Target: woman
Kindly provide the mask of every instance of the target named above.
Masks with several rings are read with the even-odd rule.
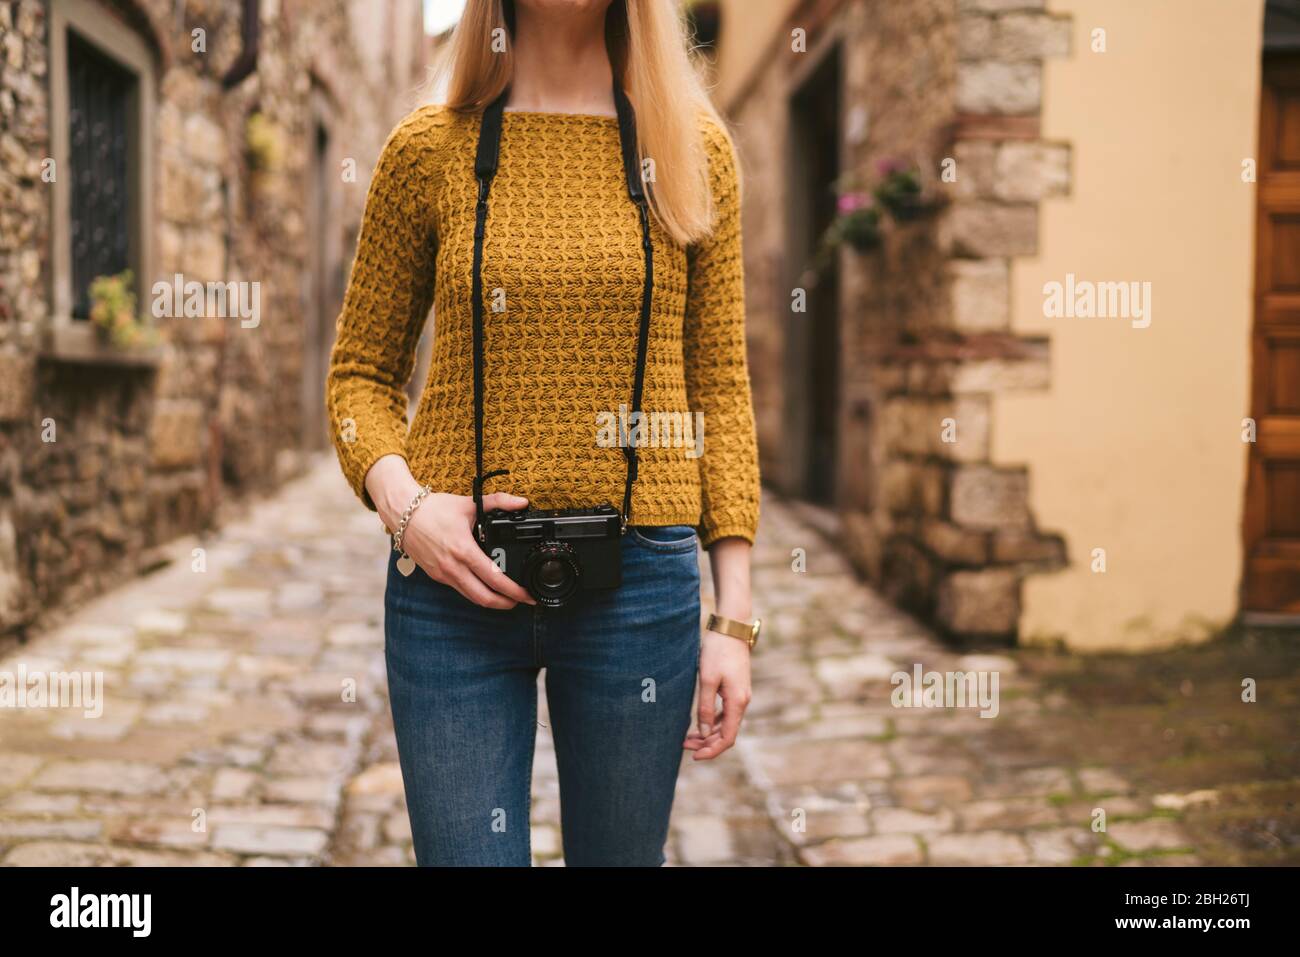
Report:
[[[418,864],[527,865],[537,672],[544,667],[559,776],[564,857],[568,865],[661,865],[682,747],[708,761],[733,746],[750,693],[750,613],[749,553],[759,519],[759,474],[745,350],[738,180],[731,143],[695,79],[674,0],[471,0],[453,38],[448,104],[418,109],[393,130],[375,170],[328,375],[328,405],[342,468],[360,497],[394,535],[385,604],[386,660],[396,734]],[[542,584],[527,589],[478,534],[485,510],[589,509],[620,501],[624,529],[612,524],[612,558],[586,570],[589,578],[621,573],[621,585],[580,591],[561,607],[549,607]],[[600,440],[600,426],[640,408],[686,426],[667,443],[618,429],[621,451]],[[428,380],[408,435],[403,388],[431,304],[435,336]],[[719,618],[700,636],[698,544],[709,550]],[[698,673],[698,728],[690,729]]]

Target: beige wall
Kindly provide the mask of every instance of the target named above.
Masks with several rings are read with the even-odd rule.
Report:
[[[1013,328],[1017,333],[1050,335],[1052,378],[1049,391],[998,397],[994,411],[994,461],[1030,468],[1031,504],[1038,526],[1065,535],[1071,564],[1063,572],[1030,577],[1024,586],[1021,634],[1027,643],[1062,636],[1075,649],[1150,649],[1227,623],[1237,611],[1246,453],[1240,438],[1240,420],[1249,413],[1249,336],[1252,313],[1254,187],[1240,182],[1241,161],[1256,154],[1262,0],[1053,0],[1051,8],[1074,17],[1073,55],[1046,64],[1042,134],[1072,144],[1074,168],[1071,196],[1042,203],[1040,255],[1013,264]],[[1141,330],[1120,319],[1045,319],[1042,285],[1072,272],[1081,280],[1152,282],[1152,325]],[[1090,32],[1104,27],[1109,52],[1090,52]],[[1106,548],[1107,573],[1090,572],[1090,552]]]
[[[716,85],[713,91],[714,103],[724,108],[751,77],[760,60],[768,53],[768,44],[798,0],[721,0],[721,27],[715,67]]]

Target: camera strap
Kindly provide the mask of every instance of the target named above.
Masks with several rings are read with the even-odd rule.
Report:
[[[477,188],[472,266],[473,362],[473,380],[475,415],[475,477],[473,483],[477,533],[481,536],[485,511],[483,505],[483,484],[490,478],[509,473],[507,468],[484,473],[483,412],[484,373],[484,332],[482,262],[490,186],[497,170],[504,108],[509,91],[508,87],[483,111],[475,161]],[[617,115],[623,164],[629,198],[638,210],[645,263],[630,419],[634,423],[640,410],[648,348],[653,282],[653,253],[648,204],[641,176],[632,105],[616,81],[613,89]],[[626,461],[626,478],[620,527],[626,529],[631,515],[633,482],[637,479],[638,463],[636,448],[630,433],[620,436]]]

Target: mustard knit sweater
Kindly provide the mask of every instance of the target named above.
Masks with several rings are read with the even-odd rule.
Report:
[[[609,438],[632,392],[644,265],[638,214],[627,196],[616,118],[591,115],[507,111],[504,116],[499,169],[491,189],[483,263],[485,341],[484,470],[510,469],[485,483],[485,493],[504,491],[526,496],[535,508],[622,504],[626,458]],[[474,472],[471,277],[476,184],[472,173],[480,117],[427,106],[406,117],[391,133],[374,172],[328,374],[327,409],[342,470],[366,506],[375,508],[364,488],[365,473],[380,456],[403,454],[416,480],[438,491],[469,496]],[[760,484],[745,342],[739,187],[731,142],[714,120],[703,119],[703,129],[718,220],[710,238],[684,249],[653,221],[654,269],[653,308],[642,408],[645,414],[632,512],[633,524],[697,526],[704,546],[728,535],[753,541],[758,521]],[[411,376],[417,343],[432,305],[434,338],[428,380],[408,431],[404,385]]]

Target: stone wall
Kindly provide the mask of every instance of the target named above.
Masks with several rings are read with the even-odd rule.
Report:
[[[309,345],[305,330],[315,308],[309,253],[310,171],[321,102],[331,135],[332,217],[322,223],[348,258],[373,162],[389,129],[409,106],[408,94],[424,74],[419,0],[262,0],[256,71],[229,89],[221,82],[242,51],[242,0],[114,0],[100,5],[143,38],[155,57],[156,103],[151,150],[154,186],[150,221],[156,279],[259,282],[262,318],[254,329],[229,318],[157,319],[161,345],[141,360],[69,359],[50,350],[45,335],[51,312],[51,201],[40,163],[50,154],[49,51],[46,5],[38,0],[0,0],[0,445],[0,634],[21,631],[49,608],[90,595],[150,563],[153,546],[209,526],[224,497],[267,489],[294,472],[304,437],[303,374],[329,343]],[[281,149],[272,168],[251,169],[245,130],[253,111],[264,114]],[[342,161],[355,160],[356,177],[344,177]],[[202,31],[204,50],[195,51],[195,30]]]
[[[728,104],[747,176],[745,223],[751,361],[765,476],[781,478],[789,448],[783,411],[793,401],[781,363],[791,316],[787,222],[778,201],[787,184],[785,104],[823,40],[838,42],[843,60],[840,166],[867,183],[882,159],[914,164],[939,202],[936,211],[913,222],[887,222],[880,247],[868,253],[840,252],[838,459],[834,500],[845,544],[862,572],[892,598],[962,639],[1009,639],[1018,633],[1020,585],[1026,575],[1058,568],[1065,560],[1064,542],[1037,529],[1028,507],[1028,471],[991,461],[991,397],[1006,390],[1045,388],[1049,381],[1048,343],[1015,337],[1009,329],[1010,260],[1036,252],[1039,201],[1066,191],[1069,180],[1069,147],[1040,141],[1038,130],[1043,59],[1068,53],[1069,23],[1046,12],[1042,0],[863,0],[857,3],[799,4],[771,44],[769,55]],[[790,53],[789,31],[807,30],[808,54]],[[955,181],[943,180],[944,161],[957,172]],[[728,36],[722,42],[758,42]]]

